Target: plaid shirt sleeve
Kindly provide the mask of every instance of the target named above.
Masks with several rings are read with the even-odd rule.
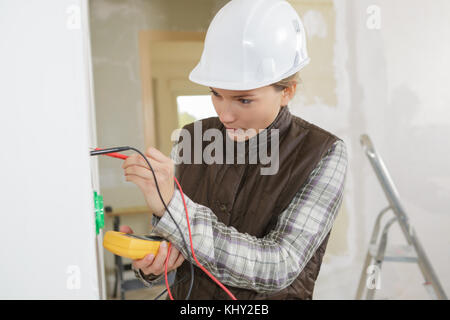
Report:
[[[342,202],[347,169],[347,153],[345,143],[339,139],[332,146],[311,173],[303,187],[298,191],[289,205],[280,215],[275,228],[261,239],[245,233],[241,233],[233,227],[229,227],[218,221],[217,217],[209,208],[196,203],[184,195],[188,211],[195,254],[200,263],[206,268],[220,281],[226,285],[254,290],[258,292],[277,292],[290,285],[297,277],[318,248],[330,230]],[[180,250],[184,256],[193,261],[190,246],[187,252],[175,223],[167,212],[159,219],[154,219],[154,227],[152,232],[165,238]],[[184,233],[184,237],[189,244],[189,237],[184,206],[180,193],[177,188],[168,206],[174,219]],[[172,151],[172,158],[176,160]]]

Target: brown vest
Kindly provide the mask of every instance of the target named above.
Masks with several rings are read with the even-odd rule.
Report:
[[[278,173],[271,175],[261,175],[260,167],[270,167],[261,163],[249,164],[249,139],[245,143],[245,164],[225,164],[225,155],[223,164],[195,164],[193,152],[191,165],[183,163],[176,166],[175,174],[182,187],[184,193],[195,202],[210,208],[222,223],[236,228],[239,232],[262,238],[275,227],[279,214],[287,207],[304,184],[312,171],[326,152],[338,138],[330,133],[298,117],[292,115],[287,107],[282,107],[275,120],[267,129],[279,129],[279,164]],[[329,232],[322,243],[296,279],[287,288],[274,293],[262,294],[252,290],[226,286],[238,300],[263,299],[312,299],[315,281],[318,275],[329,236]],[[195,280],[190,299],[229,299],[228,295],[205,274],[195,266]],[[185,299],[189,287],[190,267],[186,261],[177,271],[176,280],[186,277],[184,281],[174,287],[172,292],[175,299]],[[202,131],[213,127],[220,130],[225,138],[227,134],[224,127],[217,117],[202,119]],[[184,126],[191,134],[191,144],[194,151],[194,139],[203,139],[194,136],[194,124]],[[206,141],[201,144],[203,149],[212,142]],[[267,145],[270,151],[270,134],[268,134]],[[223,154],[226,153],[226,144],[224,140]],[[239,156],[235,148],[234,160]],[[263,144],[256,144],[257,149]]]

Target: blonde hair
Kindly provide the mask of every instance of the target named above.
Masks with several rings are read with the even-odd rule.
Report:
[[[298,85],[302,83],[299,72],[296,72],[296,73],[275,83],[271,84],[275,89],[278,92],[285,90],[285,89],[290,87],[295,84],[297,84]],[[294,95],[294,97],[297,92],[297,89]]]
[[[295,84],[301,84],[301,80],[299,72],[296,72],[296,73],[275,83],[271,84],[277,91],[281,91],[285,89],[290,87]]]

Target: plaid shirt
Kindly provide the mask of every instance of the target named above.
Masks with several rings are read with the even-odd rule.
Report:
[[[196,256],[200,263],[225,285],[254,290],[261,293],[279,291],[288,286],[296,279],[331,229],[342,201],[347,168],[347,153],[345,143],[338,139],[332,146],[311,173],[303,186],[296,194],[287,208],[280,214],[275,228],[262,238],[255,237],[219,222],[215,214],[209,208],[196,203],[184,195],[189,215],[193,244]],[[163,237],[169,241],[195,264],[189,247],[187,252],[176,225],[166,212],[161,218],[154,217],[152,233]],[[174,196],[167,207],[180,227],[189,246],[189,237],[184,206],[179,190],[176,188]],[[141,272],[134,270],[137,277],[143,281],[146,286],[151,286],[161,280],[163,276],[144,276]],[[176,162],[174,147],[171,158]]]

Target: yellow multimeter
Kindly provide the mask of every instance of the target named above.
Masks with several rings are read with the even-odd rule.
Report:
[[[152,253],[156,256],[159,249],[160,243],[166,239],[156,236],[149,235],[143,236],[137,236],[137,235],[114,231],[106,231],[103,241],[103,246],[109,251],[117,255],[135,260],[144,258],[148,254]]]

